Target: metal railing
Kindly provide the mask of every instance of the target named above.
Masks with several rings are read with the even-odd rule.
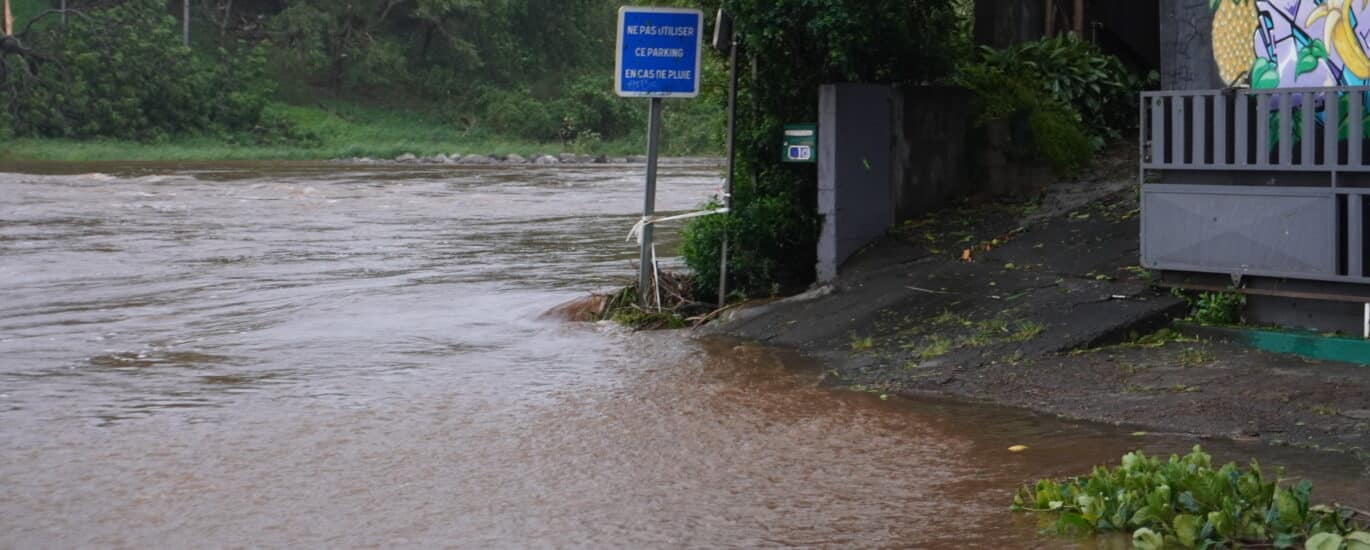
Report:
[[[1142,169],[1147,170],[1223,170],[1330,172],[1370,172],[1370,138],[1367,134],[1366,105],[1370,87],[1336,87],[1332,88],[1293,88],[1266,90],[1234,89],[1225,90],[1148,92],[1142,94],[1141,111]]]

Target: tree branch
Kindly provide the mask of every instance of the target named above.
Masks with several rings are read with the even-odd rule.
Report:
[[[60,9],[51,9],[41,12],[30,19],[25,26],[23,30],[12,35],[18,37],[27,37],[36,23],[42,19],[50,15],[56,15],[73,14],[87,21],[91,21],[89,17],[79,10],[69,8],[64,10]]]

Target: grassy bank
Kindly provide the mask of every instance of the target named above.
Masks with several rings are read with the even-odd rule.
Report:
[[[289,122],[293,133],[305,137],[277,145],[257,144],[252,136],[192,137],[158,143],[112,140],[15,139],[0,145],[0,160],[102,161],[119,160],[320,160],[357,157],[392,158],[405,153],[420,155],[449,154],[516,154],[527,156],[568,152],[622,156],[643,154],[644,144],[641,137],[587,144],[539,143],[502,137],[489,131],[467,131],[446,123],[438,116],[420,111],[368,106],[344,102],[326,102],[307,106],[276,104],[269,108],[273,116]],[[668,134],[666,147],[669,154],[679,155],[709,153],[671,148]]]

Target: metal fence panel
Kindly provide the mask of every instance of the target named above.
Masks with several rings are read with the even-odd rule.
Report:
[[[1193,270],[1229,274],[1254,272],[1292,277],[1337,275],[1337,253],[1334,235],[1336,206],[1333,193],[1321,189],[1269,188],[1234,186],[1148,185],[1143,190],[1143,208],[1147,230],[1142,262],[1148,268]]]

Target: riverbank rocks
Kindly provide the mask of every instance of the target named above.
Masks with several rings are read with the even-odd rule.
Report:
[[[494,164],[498,161],[491,156],[477,155],[471,155],[462,158],[459,162],[459,164],[468,165],[487,165]]]
[[[642,164],[646,162],[646,158],[642,156],[612,157],[604,155],[596,155],[569,153],[534,155],[528,158],[518,154],[502,155],[482,155],[478,154],[464,155],[456,152],[449,155],[441,153],[430,156],[420,156],[414,153],[405,153],[390,159],[379,159],[368,157],[338,158],[332,161],[353,164],[414,164],[437,165],[510,165],[533,164],[537,165]]]

